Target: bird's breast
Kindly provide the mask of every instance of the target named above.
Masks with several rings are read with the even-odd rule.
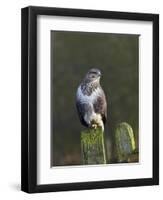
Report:
[[[81,87],[80,85],[77,91],[77,99],[82,103],[92,103],[93,104],[97,99],[99,95],[100,97],[100,89],[98,88],[94,90],[91,94],[92,95],[89,95],[83,94]]]

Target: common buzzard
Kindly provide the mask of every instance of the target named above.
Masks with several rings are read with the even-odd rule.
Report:
[[[105,95],[103,90],[100,84],[100,81],[101,73],[99,69],[92,68],[94,69],[90,69],[79,86],[76,93],[76,103],[77,109],[79,116],[79,118],[82,124],[83,125],[87,127],[98,128],[96,127],[101,127],[104,132],[104,125],[106,121],[107,115],[107,104]]]

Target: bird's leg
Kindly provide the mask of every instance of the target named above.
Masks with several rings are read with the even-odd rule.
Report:
[[[98,125],[96,121],[94,120],[92,120],[91,123],[91,128],[96,129],[97,129]]]
[[[92,124],[92,128],[97,129],[97,124],[93,123],[95,124]]]
[[[104,126],[102,120],[92,120],[91,122],[91,126],[90,127],[94,129],[97,129],[98,127],[102,128],[102,131],[104,131]]]

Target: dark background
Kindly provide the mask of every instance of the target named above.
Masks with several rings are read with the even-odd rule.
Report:
[[[105,140],[107,152],[107,157],[114,164],[114,144],[112,139],[114,135],[114,130],[116,125],[121,122],[127,122],[132,126],[135,137],[137,149],[138,149],[138,119],[139,95],[138,97],[139,89],[138,75],[139,35],[100,33],[70,32],[66,31],[51,31],[51,97],[51,114],[52,118],[51,125],[51,134],[52,138],[51,145],[51,155],[52,166],[71,165],[78,165],[82,164],[81,160],[80,137],[80,132],[84,127],[80,124],[76,110],[75,99],[76,91],[78,86],[89,69],[93,67],[100,69],[102,73],[101,84],[106,94],[108,106],[108,116],[107,125],[105,129]]]

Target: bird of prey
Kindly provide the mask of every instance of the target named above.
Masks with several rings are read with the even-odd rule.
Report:
[[[95,68],[93,68],[88,71],[80,85],[78,87],[76,94],[76,105],[79,116],[80,121],[84,126],[94,128],[101,127],[103,132],[104,130],[104,125],[106,121],[107,117],[107,104],[105,94],[100,84],[100,80],[101,74],[100,70]]]

